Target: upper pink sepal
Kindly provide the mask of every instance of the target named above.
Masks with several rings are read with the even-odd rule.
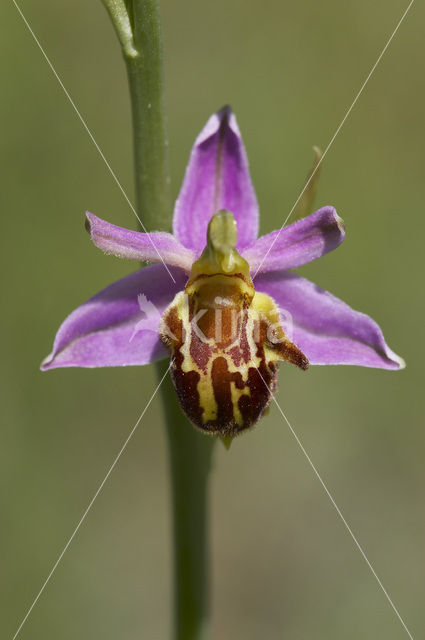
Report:
[[[193,147],[181,190],[175,206],[173,225],[174,235],[187,247],[200,253],[205,245],[208,224],[213,214],[222,209],[230,210],[235,217],[238,231],[238,250],[253,243],[257,237],[259,220],[258,204],[250,176],[247,157],[236,119],[230,107],[225,107],[212,115],[197,138]]]

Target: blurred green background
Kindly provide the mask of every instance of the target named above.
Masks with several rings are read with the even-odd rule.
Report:
[[[10,0],[0,6],[2,278],[1,437],[0,452],[1,638],[11,638],[156,385],[153,368],[38,372],[39,361],[49,352],[57,326],[72,309],[101,288],[136,268],[134,264],[103,255],[91,245],[82,225],[86,208],[114,223],[136,228],[135,219]],[[407,360],[407,370],[398,373],[354,368],[313,368],[306,374],[281,366],[279,401],[414,636],[423,638],[425,577],[423,329],[424,145],[424,5],[416,2],[325,159],[317,205],[334,204],[347,224],[347,239],[341,248],[300,272],[379,321],[392,348]],[[173,197],[177,195],[192,142],[209,115],[226,102],[234,107],[245,139],[262,215],[262,233],[280,226],[295,201],[312,160],[312,145],[326,146],[407,5],[407,0],[293,2],[230,0],[162,0]],[[211,490],[212,594],[214,639],[404,639],[406,634],[276,408],[253,432],[236,441],[229,452],[217,446]],[[19,636],[39,640],[168,638],[171,622],[170,527],[167,455],[160,402],[155,400]],[[116,39],[100,1],[21,0],[21,7],[127,192],[133,195],[129,100],[124,69]]]

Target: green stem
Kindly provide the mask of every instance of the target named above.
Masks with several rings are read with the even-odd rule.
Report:
[[[166,131],[165,101],[164,94],[162,37],[158,4],[157,0],[132,0],[133,15],[131,21],[133,28],[135,46],[140,55],[127,57],[127,65],[133,116],[134,160],[136,192],[139,214],[148,230],[160,229],[168,231],[171,226],[171,211],[168,162],[168,143]]]
[[[168,377],[167,384],[162,387],[169,444],[169,451],[171,470],[174,531],[174,565],[175,623],[174,636],[176,640],[203,640],[209,637],[208,542],[208,479],[211,466],[211,456],[215,440],[196,431],[184,416],[178,404],[175,391]],[[160,363],[160,373],[164,373],[168,363]]]
[[[109,14],[119,39],[127,68],[132,106],[137,209],[146,230],[169,230],[171,226],[171,209],[169,191],[168,154],[164,97],[162,40],[158,4],[157,0],[102,0]],[[173,512],[174,564],[174,600],[175,616],[173,637],[177,640],[204,640],[208,633],[208,543],[207,528],[208,480],[212,450],[215,440],[198,433],[187,420],[180,409],[169,375],[161,386],[169,445]],[[162,377],[168,364],[158,363],[158,373]]]
[[[111,18],[121,45],[128,76],[132,110],[136,199],[139,216],[146,230],[169,230],[171,226],[171,207],[169,187],[168,156],[164,94],[162,41],[159,9],[157,0],[102,0]]]

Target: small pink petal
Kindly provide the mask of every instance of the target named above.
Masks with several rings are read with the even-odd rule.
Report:
[[[87,227],[94,244],[104,252],[118,257],[151,262],[163,262],[168,265],[179,267],[189,272],[195,257],[194,253],[185,247],[171,234],[164,232],[155,232],[145,233],[129,230],[109,223],[86,211]]]
[[[251,274],[295,268],[319,258],[338,247],[343,241],[345,237],[344,223],[333,207],[328,206],[320,209],[314,213],[280,230],[275,231],[259,238],[252,246],[243,250],[243,257],[249,262]]]

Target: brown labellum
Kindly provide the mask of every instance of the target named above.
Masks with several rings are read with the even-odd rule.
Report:
[[[185,291],[179,293],[164,313],[160,330],[161,340],[171,348],[171,376],[182,408],[193,424],[207,433],[230,438],[255,425],[269,404],[277,383],[277,365],[280,360],[290,362],[305,370],[308,366],[308,361],[302,352],[285,335],[280,322],[279,313],[273,300],[264,293],[255,292],[249,273],[249,266],[234,248],[235,236],[230,243],[228,225],[235,221],[229,212],[220,212],[213,217],[210,223],[207,247],[198,261],[194,263]]]

